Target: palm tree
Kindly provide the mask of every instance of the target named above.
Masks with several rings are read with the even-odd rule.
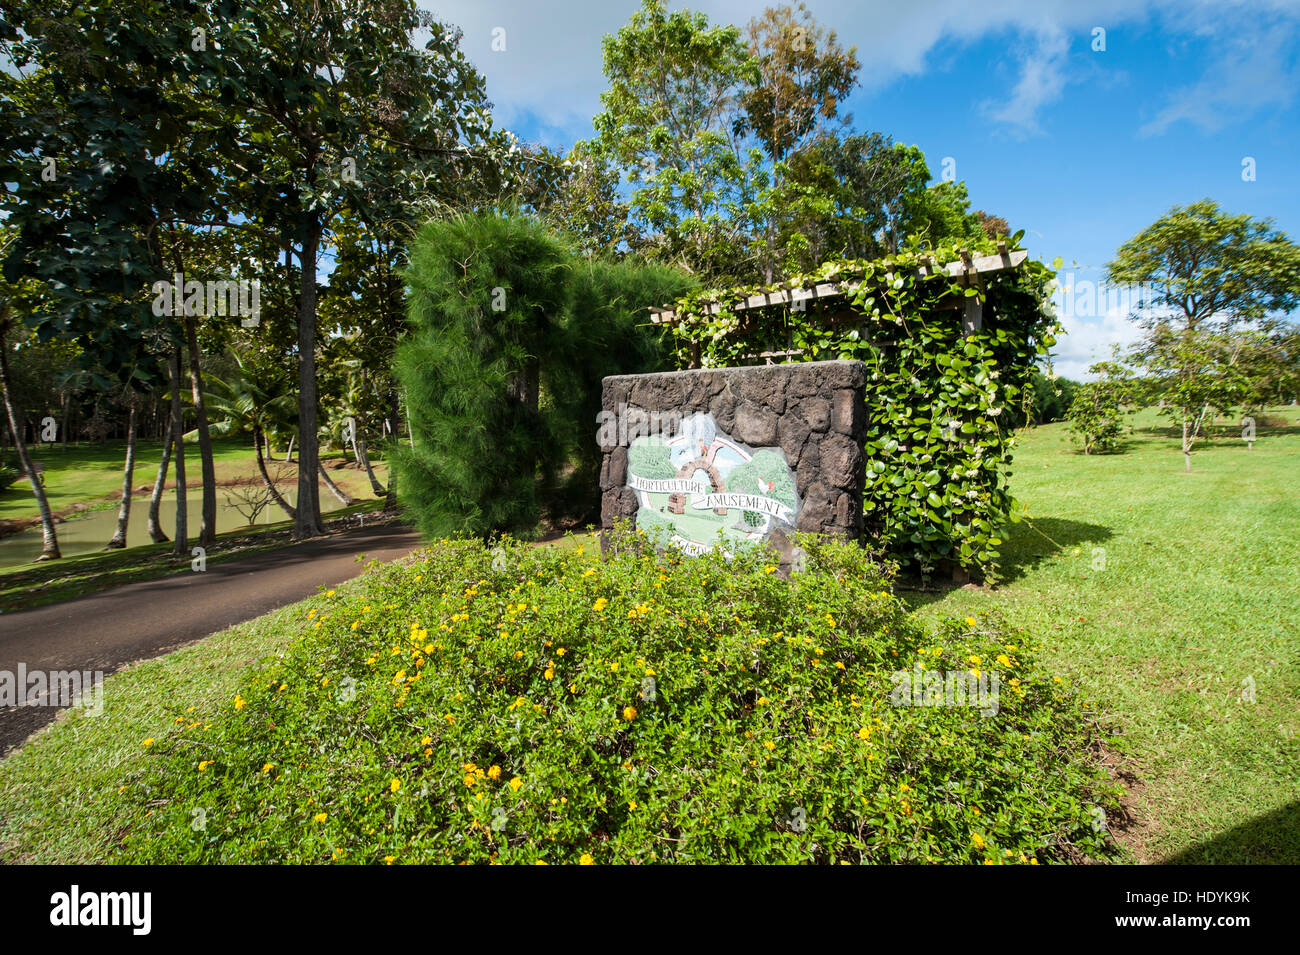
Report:
[[[208,375],[208,409],[211,414],[211,432],[218,436],[246,433],[252,434],[259,473],[273,499],[291,519],[296,518],[296,509],[285,500],[268,474],[263,448],[263,440],[269,434],[284,430],[297,412],[296,398],[283,383],[256,380],[238,353],[230,351],[238,370],[224,379]]]

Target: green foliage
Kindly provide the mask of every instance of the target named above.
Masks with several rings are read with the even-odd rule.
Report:
[[[1068,411],[1069,429],[1077,437],[1085,454],[1114,452],[1120,450],[1120,441],[1124,431],[1123,418],[1125,407],[1134,397],[1128,373],[1123,366],[1115,362],[1102,362],[1090,366],[1089,371],[1100,376],[1096,381],[1081,383],[1075,389],[1073,399]]]
[[[598,487],[602,453],[597,440],[597,425],[602,409],[602,379],[609,375],[648,373],[669,368],[669,349],[665,347],[662,333],[650,325],[647,311],[694,289],[696,282],[679,270],[661,264],[641,262],[631,257],[618,262],[596,259],[574,261],[569,272],[570,296],[563,331],[563,358],[547,371],[551,405],[557,419],[556,432],[571,470],[560,492],[566,509],[574,519],[596,519],[599,515]]]
[[[762,186],[761,149],[743,149],[734,137],[744,87],[757,81],[757,66],[735,26],[710,26],[704,14],[683,10],[669,13],[663,0],[645,0],[626,26],[603,39],[604,71],[611,87],[601,95],[602,113],[593,119],[598,138],[591,144],[594,152],[628,174],[633,184],[630,207],[637,222],[650,236],[647,249],[663,260],[684,265],[708,277],[739,273],[750,223],[746,209]]]
[[[10,487],[22,477],[22,473],[19,469],[6,465],[0,464],[0,491],[6,490]]]
[[[768,572],[762,549],[683,560],[643,553],[630,540],[603,563],[578,550],[443,541],[405,566],[383,566],[358,587],[328,592],[300,607],[301,638],[248,674],[235,694],[212,708],[178,698],[142,752],[143,770],[123,780],[120,862],[556,863],[565,862],[1059,862],[1106,855],[1105,834],[1093,831],[1094,805],[1113,806],[1116,794],[1091,756],[1100,741],[1069,692],[1036,664],[1033,649],[986,620],[947,621],[929,633],[911,624],[881,569],[859,547],[805,540],[809,571],[787,582]],[[966,706],[893,705],[894,674],[914,669],[1000,673],[996,715]],[[206,822],[200,835],[192,827],[199,808]]]
[[[746,311],[742,319],[727,306],[759,289],[708,290],[682,299],[675,306],[683,320],[676,326],[679,364],[689,364],[696,350],[704,366],[751,364],[760,352],[794,349],[801,360],[858,359],[868,364],[865,529],[893,554],[927,573],[942,560],[991,574],[996,570],[1002,527],[1012,516],[1012,500],[1006,489],[1012,445],[1010,414],[1041,357],[1049,351],[1058,327],[1048,296],[1049,268],[1030,259],[1016,269],[990,273],[985,279],[983,328],[968,335],[961,333],[961,297],[978,293],[917,271],[932,259],[940,263],[958,260],[959,246],[923,250],[915,247],[885,259],[828,262],[812,273],[791,277],[794,286],[862,283],[849,299],[859,321],[829,320],[823,306],[807,301],[804,312],[788,307]],[[994,247],[987,238],[962,243],[976,254]],[[724,307],[716,315],[705,312],[704,304],[717,301]]]
[[[1140,301],[1138,316],[1148,328],[1171,323],[1191,331],[1208,322],[1216,330],[1226,330],[1241,322],[1261,319],[1271,312],[1288,312],[1300,304],[1300,247],[1272,226],[1274,222],[1225,212],[1207,198],[1186,206],[1174,206],[1167,214],[1121,246],[1108,268],[1107,280],[1116,285],[1144,285],[1153,293]]]
[[[398,350],[396,370],[410,409],[414,448],[394,447],[400,497],[425,534],[436,537],[460,531],[478,535],[500,530],[523,536],[534,533],[545,496],[554,516],[588,520],[599,510],[598,485],[601,451],[597,442],[603,377],[660,370],[665,358],[658,334],[647,327],[646,309],[691,289],[691,279],[665,266],[578,258],[537,219],[483,214],[430,223],[421,232],[411,251],[410,335]]]
[[[1065,419],[1079,383],[1036,368],[1023,390],[1021,399],[1011,411],[1011,425],[1016,428],[1045,424]]]
[[[394,447],[394,463],[403,504],[424,534],[433,537],[459,532],[483,536],[493,531],[532,532],[538,516],[537,466],[551,462],[548,421],[539,408],[540,369],[552,355],[568,296],[569,255],[565,247],[534,219],[483,214],[462,216],[431,222],[421,229],[411,249],[408,272],[410,335],[396,351],[396,372],[410,412],[413,448]]]

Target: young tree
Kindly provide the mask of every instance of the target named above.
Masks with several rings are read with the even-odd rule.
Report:
[[[3,392],[6,414],[20,467],[27,477],[35,495],[42,524],[43,538],[42,553],[38,560],[58,559],[61,555],[56,536],[53,518],[40,476],[36,472],[24,438],[24,429],[15,408],[10,384],[11,380],[8,339],[14,324],[11,302],[6,300],[2,281],[0,283],[0,388]]]
[[[1177,206],[1122,246],[1107,267],[1107,281],[1115,285],[1139,285],[1147,290],[1131,318],[1140,323],[1147,333],[1134,353],[1159,383],[1162,412],[1174,418],[1181,431],[1185,470],[1190,471],[1192,451],[1211,409],[1225,410],[1247,395],[1247,380],[1240,364],[1242,340],[1233,336],[1241,327],[1262,322],[1273,314],[1291,311],[1300,303],[1300,249],[1270,221],[1226,213],[1208,198],[1185,207]]]
[[[1114,452],[1120,449],[1120,439],[1123,433],[1123,416],[1125,407],[1132,397],[1129,371],[1119,361],[1095,363],[1089,367],[1089,372],[1098,375],[1097,380],[1080,384],[1075,387],[1072,401],[1066,414],[1069,424],[1069,430],[1078,436],[1085,455]]]

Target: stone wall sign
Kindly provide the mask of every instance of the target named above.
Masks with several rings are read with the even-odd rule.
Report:
[[[787,559],[795,529],[856,539],[861,535],[864,459],[866,367],[861,362],[832,361],[609,377],[604,380],[600,440],[604,456],[601,474],[603,528],[608,529],[621,518],[660,535],[689,555],[697,555],[721,544],[726,548],[768,541]]]

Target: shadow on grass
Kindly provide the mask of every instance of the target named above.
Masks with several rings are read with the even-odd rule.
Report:
[[[1300,864],[1300,802],[1294,802],[1286,806],[1251,820],[1162,860],[1166,864]]]
[[[1045,560],[1058,555],[1070,548],[1103,542],[1113,537],[1112,531],[1105,526],[1078,521],[1054,518],[1039,518],[1010,525],[1006,528],[1003,542],[999,587],[1017,581]],[[916,578],[900,578],[897,588],[901,597],[912,607],[922,606],[939,600],[961,584],[934,578],[924,588]]]

